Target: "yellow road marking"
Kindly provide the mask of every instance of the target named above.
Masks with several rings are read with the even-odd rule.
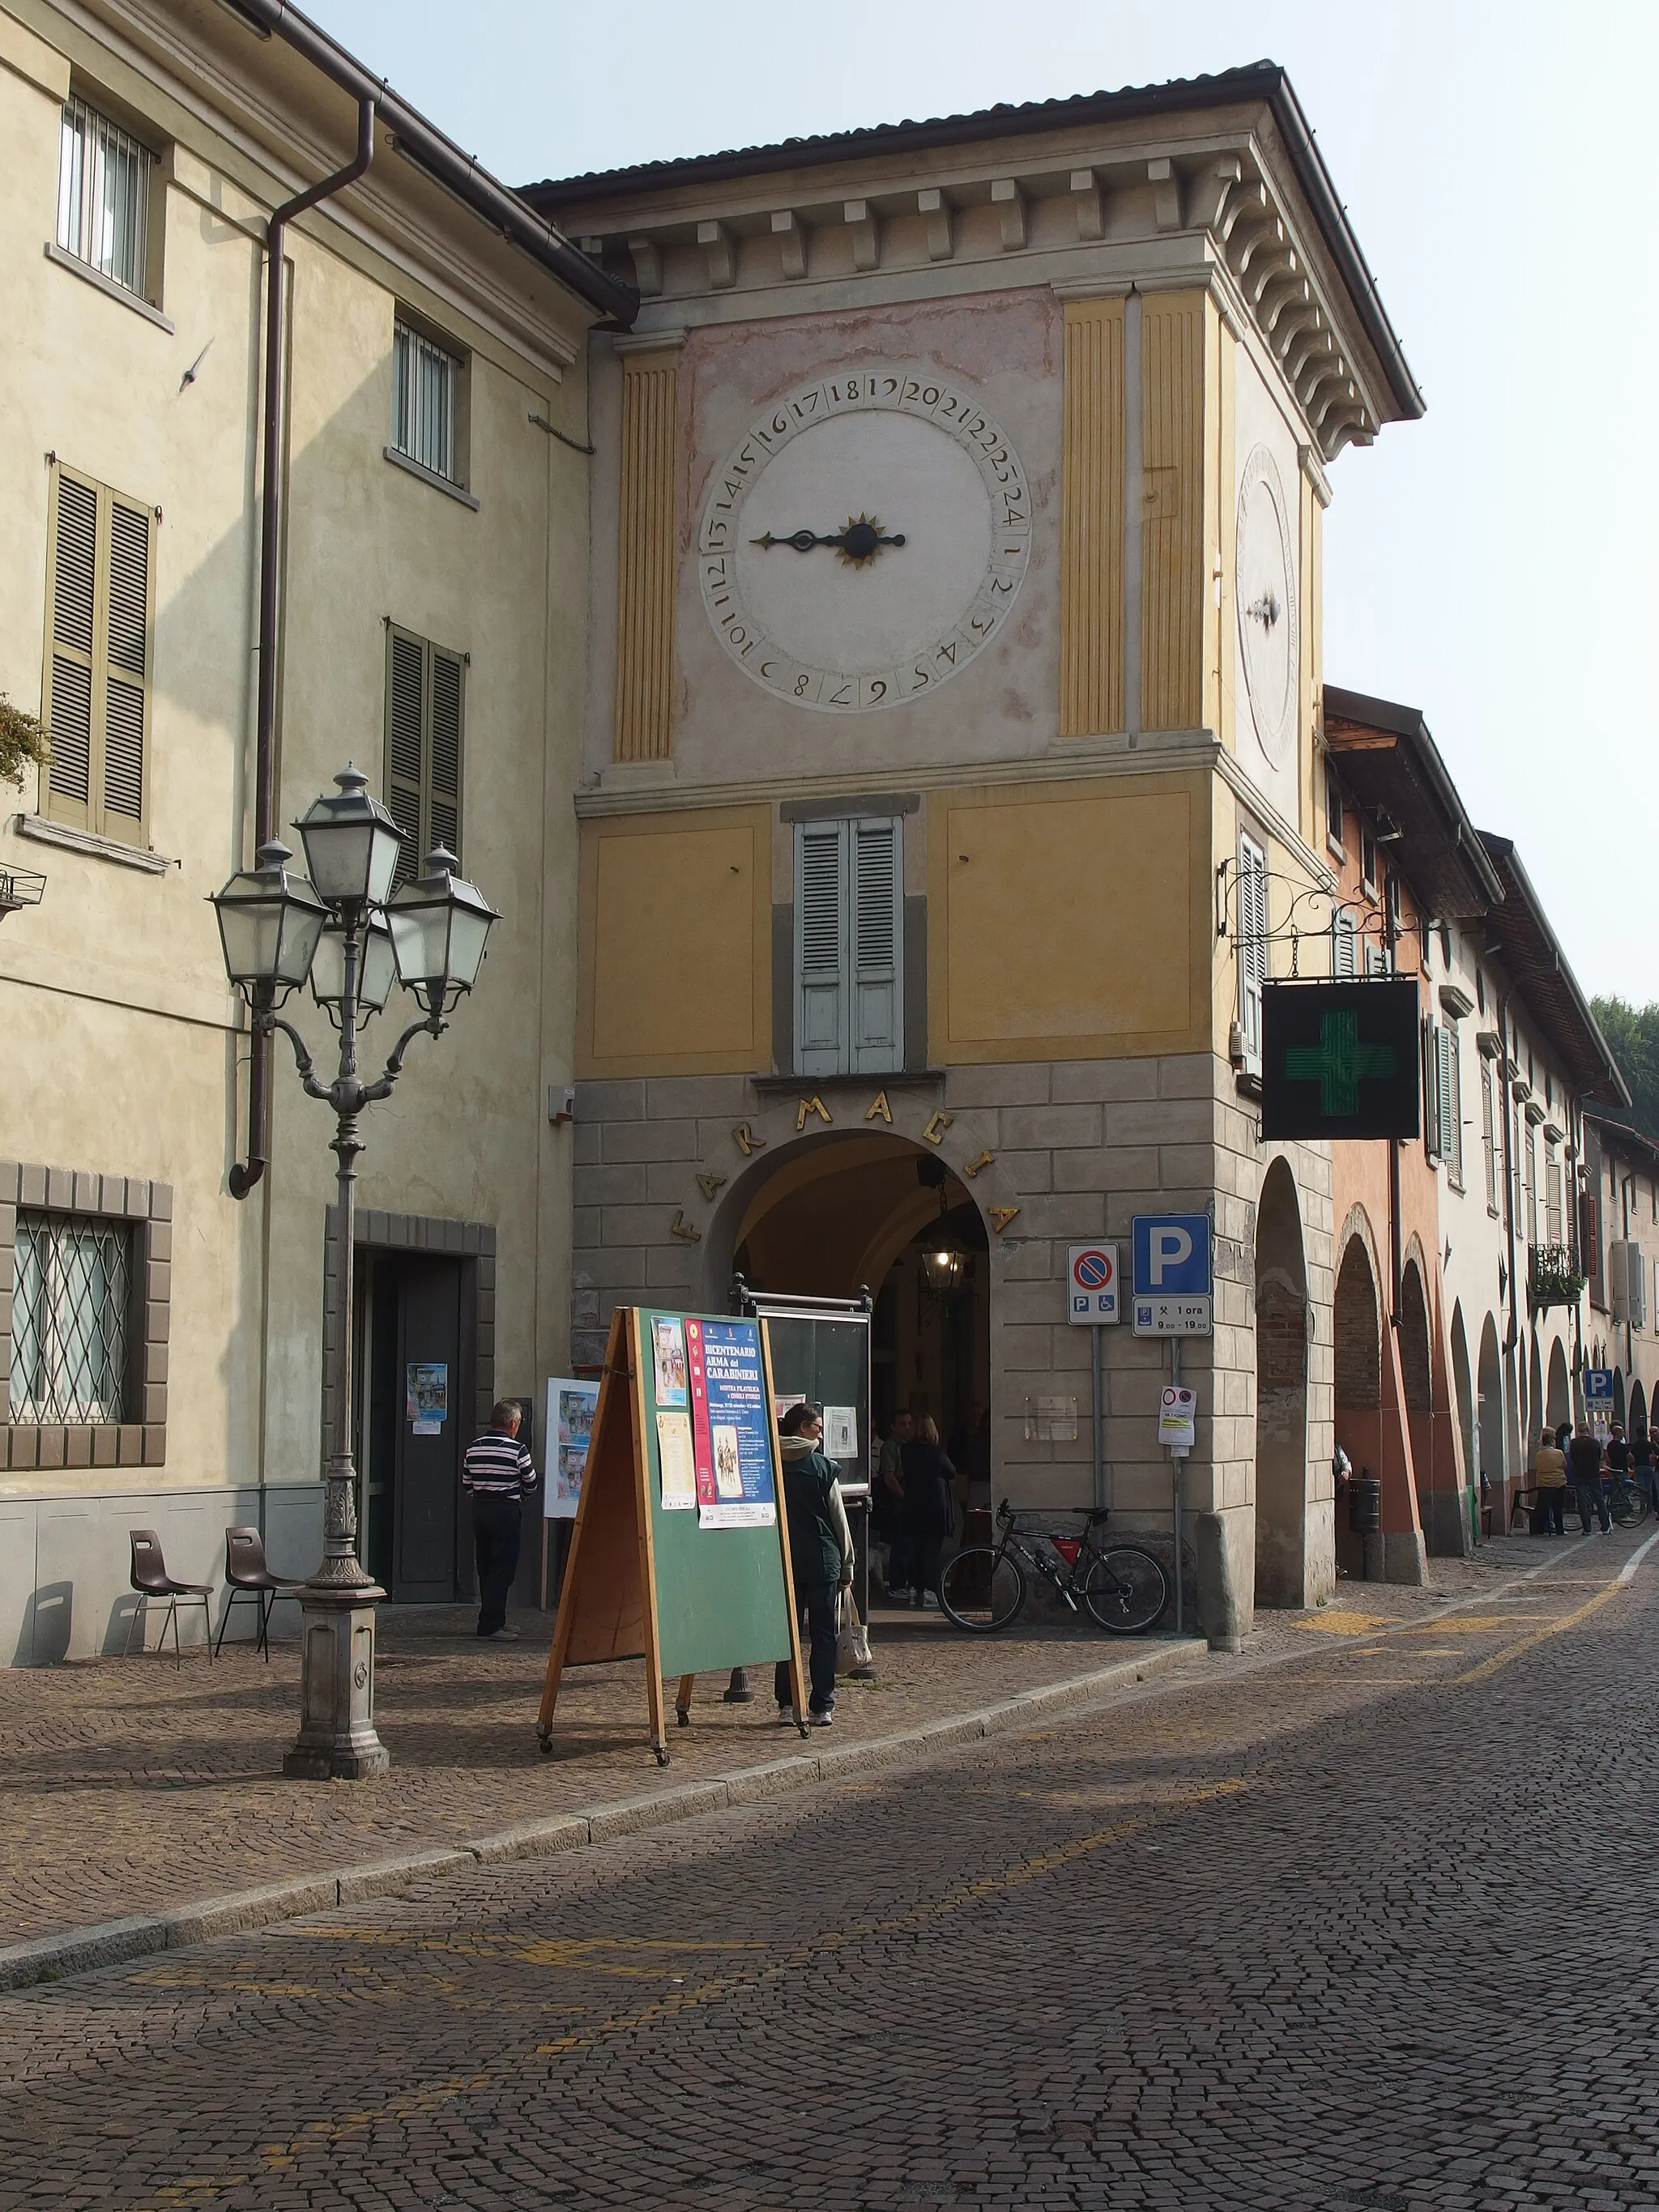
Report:
[[[1483,1679],[1543,1641],[1578,1624],[1628,1587],[1615,1581],[1571,1612],[1533,1629],[1452,1680],[1461,1685]]]
[[[1346,1611],[1323,1611],[1293,1624],[1297,1627],[1340,1634],[1363,1634],[1395,1625],[1393,1617]]]

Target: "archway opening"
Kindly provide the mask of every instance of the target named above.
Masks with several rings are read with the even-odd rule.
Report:
[[[1355,1474],[1379,1474],[1382,1462],[1381,1310],[1376,1279],[1364,1240],[1358,1234],[1351,1237],[1341,1255],[1334,1305],[1335,1440],[1347,1455]],[[1364,1540],[1343,1526],[1335,1532],[1338,1562],[1352,1575],[1364,1572]]]
[[[1454,1307],[1450,1334],[1453,1380],[1458,1430],[1463,1454],[1465,1481],[1471,1492],[1479,1489],[1479,1450],[1476,1426],[1475,1395],[1461,1304]],[[1480,1523],[1477,1516],[1474,1524],[1478,1530]]]
[[[1488,1313],[1482,1328],[1477,1372],[1479,1416],[1480,1471],[1486,1483],[1502,1492],[1505,1478],[1504,1389],[1498,1330],[1494,1318]]]
[[[1522,1432],[1525,1463],[1529,1467],[1534,1462],[1540,1432],[1545,1417],[1544,1409],[1546,1402],[1541,1347],[1535,1324],[1532,1333],[1528,1364],[1528,1401],[1523,1414]]]
[[[1649,1421],[1647,1401],[1643,1385],[1638,1380],[1632,1382],[1630,1396],[1630,1433],[1632,1437],[1648,1433]]]
[[[1546,1419],[1553,1431],[1572,1419],[1571,1389],[1566,1356],[1563,1342],[1558,1337],[1553,1344],[1549,1359]]]
[[[1256,1222],[1255,1601],[1259,1606],[1301,1607],[1307,1603],[1307,1291],[1301,1223],[1294,1179],[1285,1161],[1275,1160],[1264,1180]]]
[[[970,1504],[987,1503],[990,1477],[989,1252],[984,1222],[969,1190],[932,1149],[881,1130],[826,1139],[790,1150],[748,1188],[734,1234],[733,1267],[755,1291],[813,1297],[854,1297],[867,1286],[872,1295],[872,1417],[877,1437],[884,1437],[898,1409],[931,1417],[961,1474]]]

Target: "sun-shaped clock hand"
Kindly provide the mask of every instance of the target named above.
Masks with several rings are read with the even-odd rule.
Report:
[[[879,519],[861,514],[849,520],[842,532],[835,534],[818,534],[804,528],[781,536],[769,532],[750,542],[762,547],[788,546],[802,554],[819,547],[835,549],[843,564],[860,568],[870,563],[883,547],[902,547],[907,542],[903,534],[883,535]]]

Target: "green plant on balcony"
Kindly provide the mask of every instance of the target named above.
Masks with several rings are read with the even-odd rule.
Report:
[[[1573,1306],[1577,1301],[1588,1279],[1577,1267],[1572,1249],[1563,1242],[1537,1245],[1531,1249],[1528,1287],[1529,1304],[1536,1312],[1555,1305]]]
[[[50,738],[38,718],[15,706],[5,695],[0,692],[0,783],[21,784],[27,764],[44,765],[51,757]]]

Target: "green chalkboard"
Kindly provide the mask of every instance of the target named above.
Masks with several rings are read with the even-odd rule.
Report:
[[[670,1678],[790,1657],[791,1635],[775,1437],[763,1322],[641,1309],[638,1316],[643,1454],[649,1511],[661,1675]]]

